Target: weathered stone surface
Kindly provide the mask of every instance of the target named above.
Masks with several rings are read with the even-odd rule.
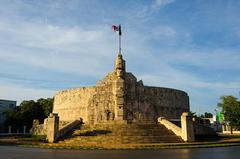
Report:
[[[190,142],[195,140],[194,132],[194,128],[191,114],[188,112],[184,112],[181,116],[181,123],[182,133],[182,137],[184,141]]]
[[[43,124],[39,124],[39,120],[38,119],[34,119],[33,121],[33,125],[31,129],[30,128],[30,133],[34,134],[35,135],[46,135],[46,129],[47,127]]]
[[[60,120],[65,121],[71,121],[81,118],[79,117],[83,118],[84,121],[88,120],[88,107],[90,98],[91,98],[95,91],[95,88],[93,87],[82,87],[84,88],[79,88],[62,91],[57,94],[54,98],[54,106],[53,113],[58,113],[60,117]]]
[[[73,89],[62,91],[55,95],[54,100],[54,106],[53,113],[58,113],[61,121],[71,121],[82,118],[84,122],[91,124],[96,124],[103,121],[113,121],[111,120],[131,122],[138,121],[157,121],[157,117],[176,118],[180,118],[181,114],[189,111],[189,97],[184,91],[168,88],[144,86],[142,81],[137,81],[137,78],[131,73],[125,71],[125,62],[123,59],[121,54],[119,54],[115,62],[115,68],[113,72],[107,74],[107,76],[102,80],[97,82],[96,87],[86,87]]]
[[[47,125],[46,133],[48,142],[52,143],[57,141],[59,132],[59,118],[57,114],[51,113],[47,119],[48,124]]]

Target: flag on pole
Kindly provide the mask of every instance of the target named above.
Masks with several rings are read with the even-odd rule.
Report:
[[[120,37],[122,34],[121,29],[121,25],[117,26],[116,25],[112,25],[112,27],[113,31],[119,34]]]
[[[117,33],[118,33],[119,37],[118,35],[119,43],[119,54],[121,54],[121,37],[122,33],[121,29],[121,25],[119,24],[118,26],[114,25],[112,25],[112,30]]]

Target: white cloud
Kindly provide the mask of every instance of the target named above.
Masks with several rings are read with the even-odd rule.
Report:
[[[34,47],[50,49],[64,50],[73,51],[77,51],[75,46],[79,46],[78,47],[87,43],[92,43],[94,44],[103,37],[103,34],[106,34],[106,28],[101,27],[97,30],[89,30],[78,27],[80,26],[70,27],[66,27],[43,23],[36,23],[22,22],[18,23],[18,22],[14,23],[6,21],[2,21],[0,24],[0,29],[3,34],[7,38],[12,38],[11,44],[17,44],[26,47]]]
[[[10,37],[14,40],[8,43],[16,49],[9,48],[0,51],[0,59],[13,61],[54,70],[66,72],[72,72],[80,74],[93,76],[99,78],[107,73],[112,67],[114,57],[113,50],[114,50],[112,41],[117,39],[109,39],[111,32],[107,30],[104,26],[100,29],[88,30],[79,26],[69,27],[65,27],[49,24],[28,23],[24,22],[17,27],[6,22],[2,21],[0,26],[0,30],[5,34],[5,37]],[[230,87],[236,87],[239,83],[232,82],[226,83],[221,82],[215,83],[206,82],[196,77],[192,74],[171,67],[171,64],[191,64],[202,67],[229,68],[235,65],[238,68],[239,55],[234,52],[230,52],[226,50],[209,52],[189,52],[189,50],[168,50],[160,49],[157,59],[155,52],[148,45],[148,41],[153,35],[147,35],[143,37],[134,31],[129,30],[128,35],[123,43],[126,50],[123,55],[133,60],[140,60],[147,65],[150,71],[148,74],[140,73],[138,77],[142,79],[146,85],[151,85],[171,87],[189,91],[193,94],[199,94],[193,89],[204,89],[209,88],[217,90],[227,89]],[[38,98],[45,95],[50,95],[53,91],[41,89],[36,89],[26,86],[21,86],[9,83],[9,84],[2,86],[2,90],[10,90],[4,94],[0,94],[4,98],[14,97],[9,92],[15,92],[14,98],[21,100],[25,99]],[[177,31],[170,26],[164,25],[159,25],[152,33],[161,40],[160,37],[167,37],[175,39],[178,35]],[[199,103],[207,96],[203,95],[195,100]],[[127,66],[136,67],[129,61],[127,61]],[[0,39],[4,42],[5,38]],[[162,40],[167,40],[163,38]]]
[[[239,52],[238,50],[226,49],[222,48],[214,49],[208,49],[204,50],[198,49],[193,49],[193,50],[184,48],[186,49],[183,49],[167,51],[166,52],[166,53],[160,55],[164,58],[167,63],[172,64],[184,64],[201,67],[201,68],[218,69],[240,69],[240,65],[238,64],[240,60]]]
[[[240,82],[231,82],[233,81],[225,82],[207,82],[190,74],[188,74],[184,72],[182,72],[169,68],[167,69],[166,67],[161,70],[165,70],[163,72],[159,71],[161,73],[155,75],[151,74],[143,74],[138,77],[143,80],[145,85],[157,86],[178,89],[182,90],[187,92],[190,98],[190,102],[191,110],[193,111],[197,111],[201,113],[204,113],[205,111],[214,113],[213,111],[215,106],[216,106],[219,101],[219,97],[223,95],[231,95],[238,96],[239,91],[240,87]]]
[[[225,48],[220,45],[218,49],[208,48],[201,46],[195,48],[192,37],[193,28],[201,25],[197,23],[200,18],[195,14],[189,21],[192,27],[186,26],[178,26],[186,23],[181,23],[177,21],[173,23],[168,18],[175,15],[161,14],[154,14],[176,1],[173,0],[156,0],[151,3],[144,3],[146,6],[140,3],[124,10],[114,12],[112,16],[104,16],[103,21],[111,23],[117,19],[127,26],[122,37],[124,58],[127,60],[127,70],[133,72],[138,78],[142,78],[145,85],[151,85],[171,87],[186,90],[190,95],[193,106],[200,105],[209,106],[209,101],[216,102],[220,93],[232,93],[231,88],[239,88],[239,77],[230,79],[228,81],[220,80],[212,83],[204,74],[197,77],[194,73],[178,68],[182,65],[188,67],[194,66],[202,69],[217,70],[226,69],[235,71],[240,69],[239,60],[240,62],[239,49],[232,50]],[[117,48],[117,36],[111,32],[110,26],[92,23],[91,18],[95,18],[95,16],[87,16],[79,12],[85,12],[83,3],[78,6],[71,2],[67,3],[68,7],[64,4],[60,2],[52,2],[46,5],[40,2],[36,4],[31,2],[25,3],[19,0],[15,5],[8,4],[7,7],[0,6],[1,13],[0,18],[0,67],[5,67],[4,62],[18,63],[18,66],[25,65],[29,67],[41,68],[55,72],[62,72],[75,74],[100,79],[108,72],[112,70]],[[0,82],[0,89],[3,90],[0,97],[22,100],[51,95],[52,90],[40,89],[33,89],[34,85],[22,84],[10,80],[8,83]],[[95,13],[101,12],[100,14],[105,15],[109,14],[94,6]],[[12,71],[7,73],[17,75],[21,74],[21,72]],[[71,8],[71,14],[64,15],[69,7]],[[82,17],[86,18],[86,23],[82,24]],[[48,22],[42,20],[50,15]],[[210,7],[209,13],[215,14]],[[201,28],[197,28],[197,32],[202,31]],[[26,69],[24,75],[31,70]],[[70,75],[63,78],[72,78]],[[91,4],[87,6],[91,9]],[[85,81],[79,80],[80,83]],[[115,12],[118,16],[114,16]]]
[[[11,83],[5,82],[0,81],[0,98],[3,99],[15,100],[19,103],[18,104],[24,100],[35,100],[41,98],[52,98],[56,91],[49,90],[45,89],[35,89],[30,87],[22,86],[24,85],[19,85]]]
[[[172,39],[176,40],[175,39],[177,35],[176,35],[177,33],[175,29],[169,26],[165,25],[160,25],[158,26],[154,28],[153,27],[151,34],[152,32],[151,38],[157,39],[158,40],[162,40],[160,41],[168,39]]]
[[[154,2],[152,7],[155,8],[159,8],[172,3],[176,0],[155,0],[155,2]]]
[[[156,13],[158,11],[168,5],[169,5],[175,1],[176,0],[156,0],[154,1],[148,5],[144,6],[136,7],[129,12],[131,12],[130,17],[128,13],[128,16],[128,18],[129,16],[131,20],[133,20],[137,19],[138,24],[141,20],[141,22],[145,22],[149,19],[147,18],[151,18],[152,14]]]
[[[16,22],[17,24],[6,21],[0,21],[0,30],[2,35],[0,38],[0,42],[4,45],[5,49],[0,50],[0,60],[8,60],[55,70],[79,73],[90,75],[101,73],[100,66],[106,67],[101,58],[109,58],[114,57],[112,53],[114,49],[111,44],[113,36],[105,36],[111,33],[111,29],[101,25],[93,30],[81,28],[80,26],[68,27],[54,25],[50,24],[40,23]],[[89,66],[88,71],[84,68]]]

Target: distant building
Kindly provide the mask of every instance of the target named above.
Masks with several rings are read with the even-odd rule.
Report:
[[[0,124],[2,124],[4,122],[5,118],[4,113],[3,115],[3,111],[7,108],[12,108],[12,109],[16,107],[16,103],[18,103],[16,101],[8,100],[6,100],[0,99]]]

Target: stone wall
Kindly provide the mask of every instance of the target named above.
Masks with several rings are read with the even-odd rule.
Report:
[[[95,91],[90,100],[89,99],[88,112],[88,119],[89,123],[96,123],[100,121],[103,121],[114,120],[115,114],[115,107],[113,89],[113,82],[116,78],[113,73],[109,73],[103,80],[98,82],[96,88],[95,86]]]
[[[46,124],[46,120],[48,119],[45,119],[43,124],[39,124],[39,120],[38,119],[34,119],[33,121],[33,125],[31,129],[30,128],[30,133],[36,135],[46,135],[46,130],[47,132],[46,127],[47,129]]]
[[[207,126],[202,124],[196,123],[194,123],[194,131],[195,135],[200,136],[214,136],[218,134],[214,131],[214,129],[209,126],[211,125]]]
[[[95,87],[81,87],[83,88],[79,88],[62,91],[58,93],[54,96],[54,106],[53,113],[58,113],[59,117],[60,115],[60,120],[65,121],[69,121],[69,122],[80,119],[81,117],[84,121],[88,121],[88,115],[89,113],[88,108],[89,102],[93,95],[95,91]]]
[[[183,91],[178,90],[169,88],[157,87],[144,86],[142,81],[137,82],[137,80],[135,76],[130,73],[127,73],[126,84],[126,91],[127,89],[126,98],[126,115],[128,120],[134,119],[135,120],[152,120],[157,121],[157,117],[163,116],[170,119],[175,119],[180,118],[181,114],[185,112],[189,111],[189,98],[187,94]]]

